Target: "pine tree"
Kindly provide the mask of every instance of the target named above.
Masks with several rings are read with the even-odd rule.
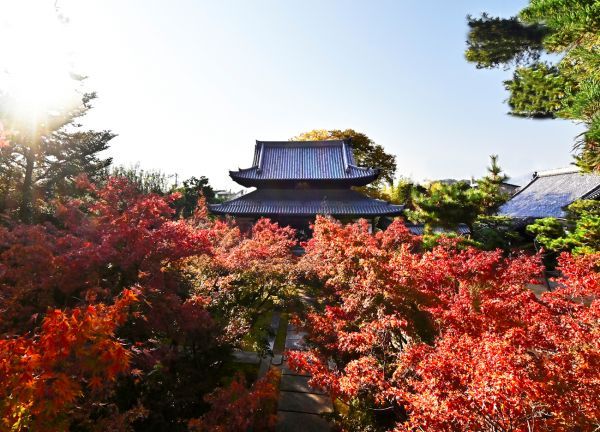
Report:
[[[600,170],[600,52],[598,47],[600,43],[600,0],[530,0],[529,4],[515,18],[497,18],[484,14],[479,18],[468,17],[469,34],[467,42],[466,59],[480,68],[491,68],[516,66],[512,79],[504,83],[510,94],[508,100],[511,115],[533,118],[560,118],[583,122],[588,128],[580,137],[575,146],[579,152],[576,156],[576,163],[585,170]],[[558,55],[559,60],[553,63],[541,61],[548,54]]]
[[[32,223],[40,211],[38,202],[46,202],[53,197],[70,194],[73,190],[75,178],[83,173],[92,180],[96,180],[103,176],[111,162],[111,158],[103,158],[98,154],[108,148],[108,143],[115,135],[109,131],[80,130],[81,125],[76,122],[91,108],[91,101],[97,96],[93,93],[82,94],[79,104],[61,106],[60,110],[48,112],[43,118],[37,119],[35,125],[27,124],[12,111],[13,102],[10,95],[3,94],[0,103],[0,119],[4,127],[7,138],[0,150],[0,176],[3,186],[0,192],[0,211],[18,212],[19,219],[26,223]]]
[[[508,178],[503,172],[502,168],[498,165],[498,155],[490,155],[490,166],[487,168],[488,174],[476,182],[481,193],[481,197],[482,213],[487,214],[494,214],[498,207],[502,204],[509,198],[509,194],[502,190],[502,185]]]
[[[461,223],[466,223],[471,229],[474,222],[481,211],[481,206],[482,196],[479,190],[472,187],[467,181],[459,181],[454,183],[432,182],[423,193],[414,189],[412,201],[416,210],[406,212],[409,218],[413,221],[423,223],[429,228],[440,227],[454,229]]]

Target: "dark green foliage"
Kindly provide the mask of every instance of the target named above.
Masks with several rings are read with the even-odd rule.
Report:
[[[475,220],[481,211],[481,205],[482,201],[480,192],[468,183],[463,181],[450,184],[438,182],[431,183],[423,194],[416,192],[413,196],[413,202],[416,210],[406,212],[409,219],[415,222],[423,223],[429,227],[441,227],[451,229],[455,229],[460,223],[464,223],[472,227]]]
[[[46,198],[71,193],[73,185],[72,180],[80,174],[85,174],[91,182],[97,182],[104,178],[105,169],[111,164],[112,158],[100,158],[98,153],[108,149],[108,142],[116,135],[108,131],[82,131],[70,132],[58,131],[53,135],[53,139],[45,142],[45,150],[47,163],[46,170],[38,181],[45,192]]]
[[[165,195],[172,190],[170,178],[172,177],[158,170],[145,170],[141,168],[137,164],[129,167],[119,166],[113,167],[110,172],[110,176],[123,177],[128,179],[131,184],[135,185],[139,192],[145,194],[154,193],[160,195]]]
[[[537,118],[555,118],[564,107],[566,100],[570,95],[575,85],[555,67],[544,64],[537,64],[531,67],[518,68],[515,72],[512,80],[505,81],[505,87],[510,93],[508,103],[511,109],[510,114],[515,116]]]
[[[543,47],[542,42],[548,31],[545,26],[538,24],[527,24],[514,17],[507,19],[492,17],[484,13],[481,18],[467,17],[469,29],[467,44],[468,48],[465,54],[468,61],[475,63],[478,68],[491,68],[514,62],[518,64],[538,60]]]
[[[483,215],[478,217],[474,223],[472,237],[474,242],[476,242],[480,248],[487,250],[502,249],[507,251],[523,245],[526,241],[520,233],[516,230],[512,221],[510,218],[501,216],[487,216]]]
[[[435,227],[450,229],[454,229],[461,223],[465,223],[473,230],[475,221],[481,216],[494,214],[500,205],[507,201],[509,195],[503,191],[502,186],[507,177],[499,166],[497,155],[491,155],[487,175],[476,182],[476,187],[465,181],[449,182],[433,182],[426,188],[420,187],[408,182],[398,184],[397,194],[400,199],[400,193],[405,194],[409,190],[412,196],[406,201],[408,204],[406,213],[410,220],[426,224],[426,229],[430,230]],[[396,191],[392,188],[392,192]]]
[[[527,231],[536,236],[536,242],[547,250],[556,252],[565,251],[570,251],[575,254],[583,254],[592,253],[600,251],[600,202],[593,200],[581,200],[573,203],[568,208],[566,221],[560,221],[555,218],[547,218],[539,219],[527,227]]]
[[[490,166],[487,168],[488,174],[476,182],[481,196],[482,213],[489,215],[494,214],[502,204],[508,200],[509,194],[503,191],[502,186],[508,177],[504,174],[502,169],[498,163],[498,155],[490,155]]]
[[[504,83],[510,94],[508,101],[513,115],[534,118],[561,118],[583,122],[588,128],[576,143],[575,148],[579,153],[576,157],[577,164],[585,170],[600,170],[600,0],[530,0],[529,5],[522,10],[516,18],[491,18],[485,14],[480,18],[468,17],[469,32],[465,57],[479,68],[518,65],[512,80]],[[540,63],[539,59],[546,54],[555,54],[561,57],[553,64]]]
[[[394,155],[387,153],[381,145],[377,144],[365,134],[357,132],[351,129],[341,131],[332,131],[333,134],[345,138],[352,138],[352,145],[357,164],[361,166],[374,167],[381,169],[380,180],[390,184],[393,182],[396,170],[396,159]]]
[[[197,207],[200,197],[204,197],[209,202],[214,202],[215,198],[215,193],[212,187],[210,186],[208,178],[201,176],[200,178],[192,177],[184,181],[181,187],[173,189],[175,192],[179,192],[182,197],[175,201],[174,204],[177,210],[177,214],[186,218],[191,216]]]

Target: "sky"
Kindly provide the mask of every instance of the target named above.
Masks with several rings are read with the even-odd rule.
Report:
[[[397,157],[398,175],[418,180],[483,176],[490,154],[498,154],[502,168],[515,178],[534,171],[567,166],[572,162],[571,147],[581,127],[566,121],[529,120],[509,117],[502,81],[511,77],[510,70],[479,70],[464,60],[467,14],[515,15],[528,1],[504,0],[409,1],[291,0],[171,0],[1,0],[0,37],[21,52],[16,60],[35,64],[35,75],[46,85],[43,77],[63,58],[88,77],[84,85],[99,94],[92,110],[81,120],[85,127],[111,130],[118,134],[108,152],[116,164],[133,165],[179,175],[178,179],[206,175],[215,188],[241,189],[228,178],[228,171],[251,166],[255,140],[285,140],[311,129],[354,129],[364,133]],[[40,24],[40,20],[52,19],[55,1],[68,23],[61,24],[60,37]],[[68,53],[36,64],[46,51]]]

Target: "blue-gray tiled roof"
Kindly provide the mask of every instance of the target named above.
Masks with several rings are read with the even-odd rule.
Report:
[[[592,174],[583,174],[572,168],[543,172],[538,174],[529,184],[524,187],[498,210],[500,215],[521,219],[551,217],[561,218],[565,216],[564,208],[578,199],[596,199],[600,190],[600,175]]]
[[[261,216],[276,215],[292,215],[307,216],[319,214],[368,216],[389,215],[400,215],[404,206],[393,205],[384,201],[370,198],[350,189],[259,189],[239,198],[217,205],[211,205],[210,209],[213,213],[220,214]]]
[[[459,223],[456,229],[447,229],[440,227],[434,227],[432,231],[435,234],[442,234],[455,233],[463,236],[470,235],[471,231],[467,225],[463,223]],[[425,235],[425,228],[424,224],[411,224],[407,223],[406,226],[413,235]]]
[[[253,163],[253,167],[230,172],[231,177],[240,183],[258,181],[293,180],[301,181],[320,180],[342,180],[365,179],[365,184],[375,180],[379,173],[379,169],[361,167],[357,166],[355,161],[350,143],[346,140],[330,140],[326,141],[273,142],[257,141]]]

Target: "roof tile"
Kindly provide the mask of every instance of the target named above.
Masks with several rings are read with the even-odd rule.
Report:
[[[600,187],[600,175],[594,174],[584,174],[572,169],[570,170],[563,169],[541,173],[503,205],[498,209],[500,215],[523,219],[530,218],[554,217],[561,218],[565,217],[564,208],[576,200],[584,198],[596,198],[597,192]]]
[[[257,141],[253,163],[254,167],[231,172],[231,176],[235,179],[264,180],[326,180],[355,179],[367,177],[376,178],[380,171],[376,169],[357,166],[349,143],[343,140],[330,140],[328,141],[311,141],[269,142]]]
[[[295,190],[259,189],[234,200],[219,204],[210,206],[211,211],[218,214],[247,215],[313,215],[320,214],[370,216],[383,215],[397,215],[402,212],[403,206],[393,205],[381,200],[372,199],[350,189],[311,189],[305,190],[301,189]]]

